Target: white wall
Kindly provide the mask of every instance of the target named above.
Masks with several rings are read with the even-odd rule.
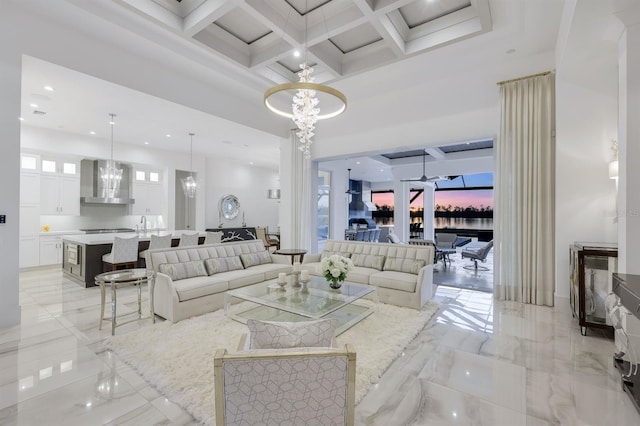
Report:
[[[217,228],[220,223],[219,217],[218,202],[223,195],[232,194],[236,196],[240,203],[240,214],[233,220],[222,219],[223,227],[240,227],[244,216],[247,226],[266,226],[275,231],[279,223],[279,200],[267,199],[267,189],[281,189],[278,171],[226,159],[207,158],[206,163],[207,174],[206,181],[205,228]]]
[[[557,122],[556,145],[556,296],[569,297],[569,245],[576,241],[599,242],[617,242],[617,230],[615,206],[616,189],[615,182],[608,177],[608,163],[611,159],[611,140],[617,138],[617,102],[615,93],[609,94],[576,84],[559,69],[556,76]]]
[[[19,51],[15,47],[13,38],[4,32],[2,23],[0,23],[0,76],[0,94],[0,144],[2,148],[2,155],[0,159],[0,214],[6,215],[6,224],[0,224],[0,270],[2,274],[0,281],[0,329],[19,323],[20,317],[18,278],[18,271],[19,257],[17,248],[19,240],[19,151],[20,129],[18,118],[20,114],[21,58]]]

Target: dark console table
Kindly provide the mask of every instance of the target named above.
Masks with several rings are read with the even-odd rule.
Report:
[[[228,242],[236,241],[253,240],[257,239],[255,227],[237,227],[235,228],[209,228],[205,230],[208,232],[222,232],[222,236],[221,240],[223,243]]]
[[[637,318],[640,319],[640,275],[621,274],[613,273],[613,293],[617,295],[620,299],[620,303]],[[614,366],[619,370],[622,375],[622,384],[623,390],[627,392],[639,413],[640,411],[640,375],[636,370],[634,374],[629,374],[631,370],[631,364],[618,357],[614,356]]]

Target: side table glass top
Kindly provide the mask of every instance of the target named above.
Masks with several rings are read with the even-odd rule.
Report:
[[[134,269],[127,269],[123,270],[111,271],[99,274],[95,278],[96,282],[100,281],[105,282],[125,282],[149,277],[152,273],[143,268],[136,268]]]

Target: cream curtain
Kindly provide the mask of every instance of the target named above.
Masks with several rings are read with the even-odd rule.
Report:
[[[500,126],[496,147],[496,168],[494,189],[495,211],[494,231],[495,235],[494,266],[494,294],[497,299],[517,301],[539,305],[554,306],[554,209],[554,171],[555,167],[553,130],[555,125],[554,116],[554,77],[552,73],[500,84],[501,109]]]
[[[311,245],[311,236],[310,232],[311,224],[311,191],[312,185],[310,160],[305,158],[303,152],[298,149],[300,145],[296,129],[291,131],[291,142],[293,146],[291,153],[292,201],[291,208],[292,227],[291,228],[292,236],[291,240],[294,248],[310,249]]]

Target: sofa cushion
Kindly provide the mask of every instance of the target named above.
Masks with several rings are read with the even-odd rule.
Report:
[[[355,266],[365,267],[368,268],[373,268],[382,271],[384,263],[385,255],[363,254],[354,254],[351,258]]]
[[[346,280],[352,282],[364,284],[369,284],[370,282],[369,278],[372,274],[380,272],[378,270],[371,268],[359,267],[355,266],[353,270],[348,273]]]
[[[269,280],[277,278],[279,273],[281,272],[290,273],[292,266],[289,264],[273,263],[269,263],[251,267],[250,271],[254,273],[264,273],[264,280]]]
[[[402,272],[390,271],[374,272],[369,278],[369,284],[379,287],[410,292],[415,292],[417,281],[416,275]]]
[[[228,271],[239,270],[244,269],[242,262],[239,256],[228,256],[230,257],[210,258],[205,260],[204,263],[206,268],[206,272],[210,275]]]
[[[159,271],[171,277],[173,281],[181,280],[194,277],[202,276],[206,276],[207,272],[202,261],[187,261],[189,262],[167,263],[159,265]]]
[[[184,301],[219,293],[224,293],[229,287],[227,281],[221,278],[206,276],[201,277],[196,277],[177,281],[173,283],[177,293],[179,301],[183,302]]]
[[[240,254],[240,258],[245,269],[254,266],[263,264],[272,263],[272,258],[268,251],[264,250],[263,251],[254,253],[246,253]]]
[[[337,319],[333,318],[313,321],[291,322],[276,322],[253,320],[251,319],[247,320],[247,325],[250,331],[249,341],[249,349],[273,349],[303,347],[331,347],[337,325]]]
[[[321,260],[327,257],[329,257],[333,255],[337,255],[348,258],[352,257],[350,252],[328,251],[324,251],[321,253],[320,260]]]
[[[421,268],[425,266],[425,261],[418,259],[407,259],[395,257],[388,257],[385,261],[383,269],[385,271],[391,271],[404,272],[413,274],[417,275]]]

